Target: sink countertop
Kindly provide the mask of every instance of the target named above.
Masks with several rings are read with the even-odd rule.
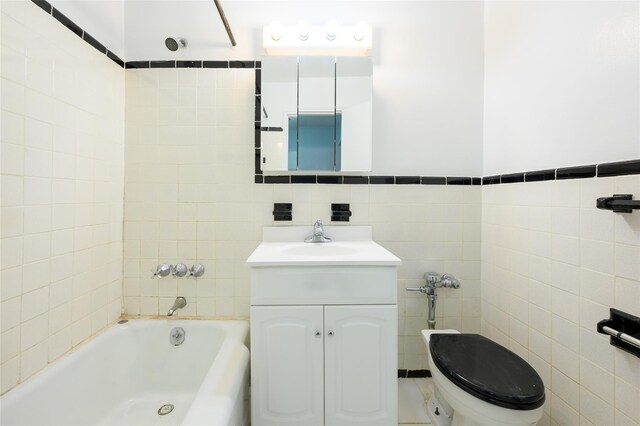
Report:
[[[328,243],[306,243],[302,241],[312,233],[312,226],[292,226],[290,227],[265,227],[263,233],[263,241],[254,251],[247,260],[247,264],[252,267],[283,266],[394,266],[400,265],[401,260],[383,247],[372,240],[371,226],[325,226],[325,235],[333,240]]]

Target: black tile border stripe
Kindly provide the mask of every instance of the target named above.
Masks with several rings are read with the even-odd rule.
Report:
[[[598,164],[597,169],[597,173],[598,177],[621,176],[623,175],[640,174],[640,159],[635,160],[625,161]]]
[[[430,370],[416,370],[398,369],[398,378],[421,378],[432,377]]]
[[[84,32],[82,28],[81,28],[57,9],[54,6],[52,9],[52,16],[56,19],[62,24],[75,34],[82,38],[83,38]]]
[[[492,176],[482,177],[482,185],[489,185],[500,184],[501,182],[500,175],[496,175]]]
[[[597,171],[597,165],[588,165],[584,166],[580,166],[568,167],[560,168],[556,169],[556,180],[576,179],[596,177]]]
[[[421,177],[421,184],[424,185],[446,185],[446,177]]]
[[[343,179],[343,183],[346,184],[369,184],[369,177],[367,176],[344,176]]]
[[[527,172],[526,171],[524,175],[525,179],[525,182],[531,182],[551,180],[555,180],[555,169],[548,169],[546,170],[542,170]]]
[[[317,176],[313,175],[295,175],[291,176],[291,183],[302,184],[316,184],[317,182]]]
[[[160,60],[156,61],[150,61],[150,68],[176,68],[176,61],[170,60]]]
[[[129,61],[125,63],[125,68],[128,69],[144,69],[151,68],[150,63],[151,65],[151,61]]]
[[[446,177],[446,184],[449,185],[472,185],[473,179],[472,181],[472,177]]]
[[[412,184],[417,184],[417,185],[421,184],[421,177],[417,176],[396,176],[395,179],[395,183],[398,184],[403,184],[407,185]]]
[[[31,0],[33,3],[45,12],[50,15],[75,34],[84,40],[88,44],[101,53],[105,55],[120,67],[125,68],[125,63],[116,54],[111,51],[96,39],[88,33],[57,9],[52,6],[47,0]]]
[[[83,35],[83,39],[93,47],[101,53],[106,55],[108,49],[88,33],[84,31]]]
[[[640,174],[640,159],[606,163],[595,165],[589,165],[513,173],[481,177],[449,177],[427,176],[381,176],[303,175],[304,179],[298,175],[290,175],[290,183],[313,183],[314,177],[317,184],[338,184],[403,185],[419,184],[426,185],[452,185],[456,186],[489,185],[560,180],[578,179],[599,177],[610,177]],[[264,182],[255,183],[282,183],[287,176],[265,176]],[[257,170],[256,175],[261,175],[262,171]],[[257,169],[260,163],[255,163]],[[256,146],[259,142],[257,135]],[[255,148],[258,153],[260,148]],[[270,179],[275,177],[279,179]]]
[[[201,60],[180,60],[175,62],[175,67],[178,68],[203,68],[202,64],[203,65]]]
[[[51,15],[52,13],[52,5],[45,0],[33,0],[31,1],[47,13]]]
[[[255,69],[258,74],[260,73],[259,65],[261,61],[247,60],[208,60],[195,59],[191,60],[149,60],[129,61],[125,62],[125,68],[130,69],[159,68],[170,68],[223,69]],[[256,92],[259,96],[259,83],[256,87]],[[152,66],[145,66],[149,64]]]
[[[525,173],[514,173],[510,174],[506,174],[501,176],[501,183],[515,183],[524,182],[525,180]]]
[[[125,64],[123,60],[122,60],[116,55],[112,52],[108,50],[107,53],[107,57],[113,61],[118,65],[123,68],[125,67]]]
[[[207,60],[203,61],[203,68],[229,68],[229,61],[214,61]]]

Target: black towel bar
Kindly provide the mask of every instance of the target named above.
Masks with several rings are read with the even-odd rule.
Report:
[[[640,358],[640,318],[625,312],[610,307],[610,317],[597,323],[597,333],[606,334],[610,336],[610,344],[634,355]]]

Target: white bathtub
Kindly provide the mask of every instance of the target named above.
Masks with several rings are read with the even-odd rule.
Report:
[[[248,425],[248,378],[249,352],[246,346],[249,325],[246,321],[160,320],[131,320],[126,323],[115,325],[77,350],[52,364],[35,376],[0,398],[0,423],[4,426],[23,425]],[[175,327],[182,327],[186,332],[184,343],[178,346],[170,344],[169,333]],[[172,413],[161,416],[157,411],[165,404],[174,404]]]

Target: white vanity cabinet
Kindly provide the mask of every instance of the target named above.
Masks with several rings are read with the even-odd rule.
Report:
[[[397,420],[396,398],[397,394],[397,307],[393,305],[327,305],[323,306],[255,306],[251,307],[252,395],[252,425],[393,425]]]
[[[275,425],[318,426],[378,425],[385,426],[397,424],[397,267],[401,260],[372,241],[370,227],[346,227],[341,230],[327,227],[327,233],[335,240],[326,244],[304,244],[297,234],[289,242],[281,236],[270,241],[270,233],[266,227],[264,241],[247,260],[251,271],[251,405],[253,426]],[[363,228],[364,238],[353,228]],[[310,231],[310,227],[305,227],[302,236]]]

